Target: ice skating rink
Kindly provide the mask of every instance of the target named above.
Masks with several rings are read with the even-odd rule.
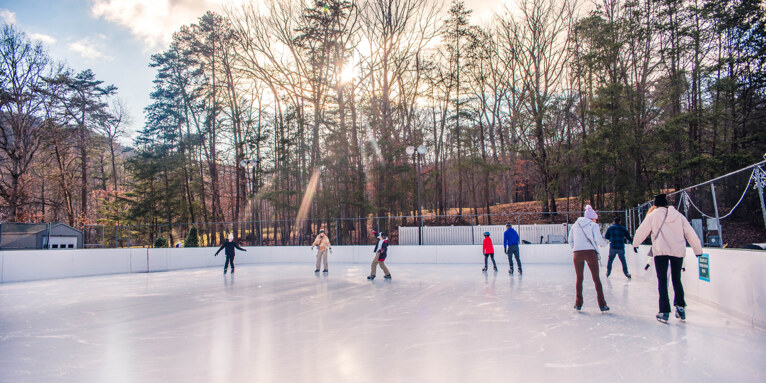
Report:
[[[766,382],[766,334],[692,299],[688,300],[688,318],[685,323],[671,317],[669,324],[660,324],[653,318],[657,310],[656,284],[626,280],[619,270],[603,283],[611,313],[600,314],[587,268],[583,312],[574,311],[574,273],[572,265],[527,264],[524,275],[508,276],[505,262],[498,273],[482,274],[478,256],[476,265],[390,264],[393,280],[383,280],[381,272],[373,282],[367,281],[368,264],[331,264],[328,276],[314,274],[312,261],[304,265],[242,265],[234,275],[223,276],[219,268],[0,284],[0,382],[335,382],[725,382]]]

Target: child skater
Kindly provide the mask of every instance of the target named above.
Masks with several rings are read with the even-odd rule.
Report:
[[[493,265],[494,271],[497,272],[498,270],[494,258],[494,247],[489,232],[484,232],[483,248],[484,260],[484,267],[481,271],[486,272],[488,268],[488,260],[487,262],[488,257],[491,257]]]
[[[379,240],[374,249],[375,255],[371,265],[371,273],[366,279],[371,280],[375,279],[377,266],[379,265],[384,272],[385,273],[384,278],[387,279],[391,279],[391,275],[388,269],[384,263],[387,256],[388,238],[384,232],[381,232],[378,237]]]
[[[231,267],[231,273],[233,274],[235,270],[234,262],[235,252],[235,248],[244,251],[248,251],[245,249],[240,247],[234,240],[234,234],[230,233],[228,236],[227,241],[223,244],[221,246],[215,254],[216,257],[221,250],[225,249],[226,259],[223,274],[225,275],[227,272],[227,268],[230,263]]]

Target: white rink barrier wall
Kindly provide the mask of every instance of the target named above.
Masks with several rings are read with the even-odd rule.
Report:
[[[99,249],[0,251],[0,283],[128,273],[140,273],[223,266],[225,257],[222,251],[217,258],[213,256],[217,248],[126,249]],[[697,259],[687,247],[686,270],[682,275],[686,295],[719,308],[729,315],[751,323],[755,327],[766,329],[766,252],[754,250],[740,250],[709,248],[703,249],[709,256],[710,283],[699,279]],[[393,265],[411,263],[456,264],[484,264],[480,245],[448,245],[444,246],[391,246],[387,262]],[[308,246],[296,247],[248,247],[246,252],[237,252],[236,265],[275,263],[299,263],[311,268],[315,261],[315,252]],[[522,264],[572,264],[572,249],[566,244],[520,245]],[[336,246],[329,257],[330,263],[370,263],[373,257],[372,246]],[[629,246],[626,250],[630,271],[635,279],[656,286],[656,274],[653,265],[648,271],[644,270],[649,246],[642,246],[638,255]],[[506,269],[508,261],[501,246],[495,246],[495,257],[500,269]],[[602,266],[606,265],[608,248],[601,248]],[[620,274],[619,260],[614,261],[613,272]]]

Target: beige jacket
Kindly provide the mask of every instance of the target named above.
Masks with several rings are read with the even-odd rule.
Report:
[[[654,255],[666,255],[683,258],[686,254],[686,243],[688,242],[694,252],[695,255],[699,255],[703,252],[700,240],[687,219],[679,212],[673,206],[658,208],[648,215],[636,231],[633,241],[633,246],[638,247],[650,234],[652,238],[652,247]],[[662,223],[667,211],[667,217],[663,226]]]
[[[312,246],[318,246],[319,250],[326,250],[330,248],[331,248],[331,244],[327,235],[319,234],[316,238]]]

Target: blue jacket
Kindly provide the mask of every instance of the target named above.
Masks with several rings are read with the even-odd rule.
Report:
[[[515,245],[518,245],[520,239],[518,233],[511,227],[509,227],[504,233],[504,247]]]
[[[608,228],[604,236],[604,238],[610,241],[610,248],[615,249],[624,249],[625,245],[626,239],[630,241],[632,239],[628,231],[624,226],[618,224],[614,224]]]

